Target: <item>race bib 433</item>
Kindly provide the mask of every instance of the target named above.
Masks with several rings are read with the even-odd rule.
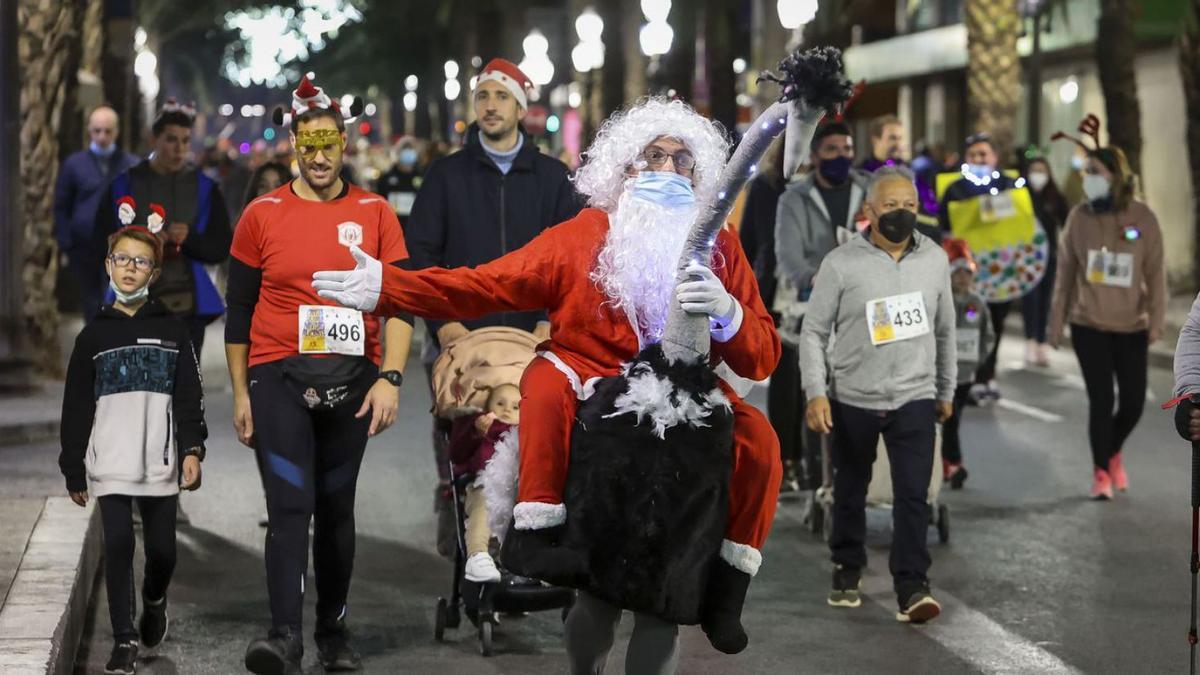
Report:
[[[872,344],[876,346],[917,337],[930,333],[930,321],[924,302],[923,293],[913,292],[869,301],[866,306],[866,317],[870,332]]]

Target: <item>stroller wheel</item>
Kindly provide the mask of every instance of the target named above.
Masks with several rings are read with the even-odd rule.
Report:
[[[485,657],[490,657],[493,653],[493,623],[488,620],[482,620],[479,625],[479,638],[481,655]]]
[[[435,621],[434,634],[435,640],[441,642],[444,638],[444,633],[447,626],[448,610],[447,601],[443,598],[438,598],[435,614]]]
[[[945,504],[939,504],[937,510],[937,521],[936,525],[940,542],[944,544],[949,542],[950,536],[950,523],[948,506]]]

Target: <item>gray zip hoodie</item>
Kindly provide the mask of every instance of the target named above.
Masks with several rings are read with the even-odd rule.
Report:
[[[956,381],[955,311],[947,256],[940,246],[918,232],[913,234],[913,243],[898,262],[869,240],[870,229],[830,253],[820,265],[801,335],[800,356],[803,387],[809,398],[827,396],[849,405],[871,410],[895,410],[912,401],[927,399],[952,402]],[[868,306],[875,307],[876,301],[911,293],[921,293],[925,311],[910,310],[900,321],[925,321],[930,329],[924,335],[873,346],[872,328],[867,319]]]

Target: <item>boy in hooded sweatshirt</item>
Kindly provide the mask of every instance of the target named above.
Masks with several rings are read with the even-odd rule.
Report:
[[[943,462],[944,478],[952,489],[961,489],[968,476],[963,460],[959,434],[961,416],[978,369],[987,358],[995,337],[985,300],[974,291],[974,277],[977,267],[968,245],[961,239],[945,238],[942,245],[948,256],[951,275],[951,284],[956,316],[956,339],[958,370],[958,382],[955,390],[952,415],[943,423]]]
[[[105,264],[116,299],[79,333],[69,364],[62,409],[60,466],[72,501],[83,507],[92,495],[98,500],[103,525],[105,580],[115,643],[104,673],[122,675],[135,673],[139,638],[143,648],[154,648],[165,639],[168,628],[166,594],[175,564],[175,512],[179,491],[199,488],[206,436],[201,380],[186,326],[160,302],[147,296],[162,260],[163,245],[155,230],[161,230],[163,218],[155,212],[148,227],[128,225],[110,236]],[[134,627],[133,565],[134,541],[132,510],[135,500],[141,513],[146,564],[142,589],[143,611],[138,627]]]

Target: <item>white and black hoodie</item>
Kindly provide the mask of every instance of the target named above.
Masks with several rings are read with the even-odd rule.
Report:
[[[158,300],[149,300],[132,317],[108,305],[79,334],[69,363],[62,409],[60,466],[69,491],[82,491],[91,486],[92,495],[168,496],[178,493],[180,454],[185,450],[202,447],[207,437],[200,374],[186,326]]]

